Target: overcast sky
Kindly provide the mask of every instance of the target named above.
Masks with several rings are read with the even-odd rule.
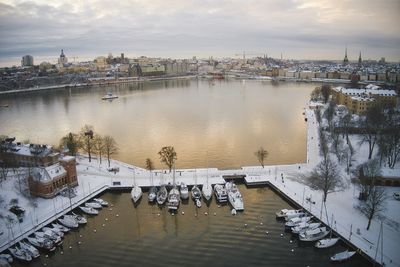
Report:
[[[356,60],[360,50],[365,59],[378,59],[385,56],[387,60],[400,61],[400,0],[309,0],[257,0],[118,0],[112,1],[90,0],[37,0],[33,1],[13,0],[0,0],[0,64],[14,60],[20,61],[21,56],[27,54],[34,55],[36,65],[39,59],[49,59],[58,57],[62,47],[70,61],[74,56],[81,60],[111,53],[118,55],[123,51],[128,58],[142,55],[178,58],[199,57],[234,57],[244,51],[248,54],[267,54],[273,57],[279,57],[299,59],[342,59],[347,43],[349,60]]]

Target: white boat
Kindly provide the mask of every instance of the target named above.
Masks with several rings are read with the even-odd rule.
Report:
[[[175,186],[173,186],[173,187],[170,191],[168,195],[168,209],[173,210],[177,210],[179,206],[180,202],[180,196],[178,188]]]
[[[47,227],[43,227],[42,230],[42,231],[46,232],[44,231],[50,231],[61,238],[65,237],[64,236],[64,234],[60,229],[56,228]]]
[[[79,206],[80,209],[85,213],[91,215],[96,215],[100,212],[99,211],[91,207],[89,207]]]
[[[157,196],[157,194],[158,190],[156,186],[152,186],[149,191],[148,197],[148,201],[150,202],[154,202],[156,200]]]
[[[8,248],[8,249],[13,257],[22,261],[26,261],[29,262],[33,259],[32,258],[25,250],[20,249],[16,247],[12,248],[13,247]]]
[[[118,96],[114,95],[110,92],[108,92],[104,97],[103,95],[102,100],[108,100],[118,98]]]
[[[308,215],[307,213],[301,210],[296,210],[293,212],[289,212],[285,214],[284,219],[287,221],[293,218],[299,217],[299,218],[303,217],[307,217]]]
[[[214,187],[214,192],[215,196],[219,203],[220,202],[227,202],[228,198],[227,191],[224,186],[225,185],[217,184]]]
[[[326,227],[320,227],[315,229],[306,231],[305,232],[300,234],[298,238],[302,241],[316,241],[323,238],[329,234],[329,231],[326,230]]]
[[[318,222],[316,223],[302,222],[296,226],[291,228],[292,233],[295,234],[300,234],[308,230],[312,230],[317,228],[321,226],[321,223]]]
[[[54,242],[47,238],[33,237],[27,237],[27,240],[34,246],[38,248],[46,249],[46,250],[50,251],[50,252],[55,250],[56,248]]]
[[[336,254],[330,258],[332,262],[333,261],[336,262],[344,261],[352,257],[356,252],[354,251],[349,251],[347,250]]]
[[[211,199],[213,190],[212,189],[212,185],[207,181],[203,184],[202,191],[203,195],[207,202],[208,201]],[[207,179],[208,181],[208,178]]]
[[[70,230],[69,228],[64,226],[57,223],[52,223],[51,225],[55,228],[57,228],[61,230],[62,232],[66,233],[70,231]]]
[[[400,192],[395,192],[394,191],[393,196],[396,200],[400,200]]]
[[[133,201],[135,204],[139,201],[142,196],[142,191],[141,187],[136,184],[135,170],[134,172],[133,170],[133,175],[134,181],[133,186],[131,192],[131,197]]]
[[[159,205],[163,205],[165,202],[168,196],[168,192],[165,185],[162,185],[160,189],[157,193],[157,202]]]
[[[35,237],[46,239],[50,239],[52,241],[57,245],[61,245],[62,243],[62,238],[50,231],[44,231],[46,232],[38,231],[34,233]]]
[[[201,208],[202,204],[201,205],[201,200],[199,199],[195,199],[196,206],[199,208]]]
[[[181,182],[180,189],[180,196],[182,199],[183,200],[187,200],[189,197],[189,191],[187,185],[183,182]]]
[[[99,203],[94,201],[92,202],[87,202],[86,201],[85,206],[88,207],[96,209],[102,209],[102,205]]]
[[[63,218],[59,218],[58,221],[63,225],[69,228],[78,228],[78,223],[75,219],[70,216],[72,215],[64,215],[64,217]]]
[[[87,221],[86,217],[85,217],[81,215],[76,214],[72,212],[72,215],[69,215],[70,216],[72,216],[78,224],[86,224],[87,222]],[[64,215],[64,217],[67,216],[69,216],[68,215]]]
[[[327,239],[322,239],[316,242],[315,247],[318,248],[328,248],[334,246],[339,240],[339,238],[325,238]]]
[[[0,254],[0,259],[4,259],[7,263],[12,263],[13,261],[13,257],[9,254],[5,253],[1,253],[3,254]],[[1,263],[0,265],[1,267]]]
[[[285,223],[285,228],[288,229],[289,229],[298,225],[302,223],[306,223],[310,221],[312,217],[310,216],[306,216],[308,217],[296,217],[289,220]]]
[[[19,244],[20,248],[26,251],[32,258],[36,258],[40,257],[40,254],[38,250],[33,246],[29,244],[22,241],[21,241],[17,244]]]
[[[236,185],[232,182],[227,182],[230,183],[231,183],[228,190],[228,199],[233,208],[237,211],[245,210],[244,209],[244,205],[242,197]]]
[[[105,207],[109,205],[110,204],[106,201],[100,198],[93,198],[93,202],[94,201]]]
[[[191,193],[192,197],[194,200],[201,199],[201,192],[199,188],[198,189],[197,185],[194,185],[192,188]]]
[[[234,183],[231,181],[229,181],[225,183],[225,188],[227,191],[228,193],[230,191]]]
[[[302,212],[302,210],[287,209],[283,209],[277,212],[276,213],[276,217],[279,218],[285,218],[286,214],[292,214],[292,213],[294,214],[300,212]]]

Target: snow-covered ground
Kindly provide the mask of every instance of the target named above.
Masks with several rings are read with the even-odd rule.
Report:
[[[208,179],[212,184],[225,182],[222,176],[227,175],[246,175],[247,182],[269,182],[287,196],[327,223],[333,214],[334,221],[333,228],[341,235],[370,256],[371,258],[375,258],[378,243],[378,235],[380,231],[380,220],[374,219],[368,232],[366,228],[368,219],[355,208],[358,202],[358,189],[351,184],[346,190],[329,194],[327,201],[327,217],[325,210],[321,208],[322,198],[321,192],[312,190],[300,182],[298,178],[301,173],[309,172],[320,160],[318,144],[318,129],[314,111],[307,109],[305,113],[308,127],[307,154],[307,162],[288,165],[267,166],[263,169],[259,166],[252,166],[234,170],[219,170],[214,168],[204,169],[191,169],[175,170],[175,182],[179,185],[182,181],[189,185],[202,184]],[[0,251],[5,250],[8,246],[43,226],[55,218],[71,210],[70,204],[75,207],[110,187],[117,182],[123,187],[130,187],[135,183],[141,186],[146,186],[173,183],[173,174],[165,170],[156,170],[151,181],[150,174],[147,170],[121,162],[112,160],[111,167],[120,169],[116,173],[108,171],[107,161],[103,159],[103,163],[99,164],[98,159],[93,159],[91,164],[86,157],[81,156],[76,159],[79,185],[76,189],[76,196],[70,200],[68,197],[58,196],[52,199],[30,198],[20,193],[17,180],[12,172],[9,173],[10,177],[0,185],[0,233]],[[387,203],[387,210],[381,218],[383,222],[383,260],[386,266],[400,266],[400,224],[400,202],[391,197],[394,191],[400,191],[400,188],[386,188],[389,196]],[[9,223],[6,216],[11,214],[8,210],[11,199],[18,199],[18,205],[26,210],[23,222],[19,223],[15,218],[14,223]],[[351,140],[356,151],[354,166],[367,160],[366,145],[358,147],[357,136],[352,136]],[[381,247],[379,247],[376,259],[380,263]],[[400,175],[400,168],[391,171],[396,175]],[[311,202],[305,199],[311,197]]]

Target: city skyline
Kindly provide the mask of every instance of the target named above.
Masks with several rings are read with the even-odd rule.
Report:
[[[397,27],[400,23],[400,18],[397,14],[400,9],[400,1],[295,1],[248,1],[244,4],[239,1],[185,1],[181,0],[167,1],[119,1],[111,6],[103,1],[79,2],[38,0],[34,1],[22,1],[0,0],[0,65],[18,64],[23,56],[27,54],[34,56],[36,64],[58,58],[61,48],[71,60],[89,60],[101,55],[105,56],[110,52],[116,55],[123,53],[128,57],[140,56],[182,58],[201,57],[237,57],[245,51],[249,57],[266,54],[275,58],[296,59],[311,59],[342,60],[347,45],[349,61],[357,61],[360,50],[364,59],[379,59],[384,56],[387,61],[400,61],[400,37]]]

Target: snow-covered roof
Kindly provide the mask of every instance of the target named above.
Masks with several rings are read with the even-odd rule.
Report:
[[[333,89],[334,91],[344,93],[342,94],[350,95],[359,96],[363,94],[365,95],[369,95],[374,96],[374,95],[381,96],[397,96],[397,94],[394,90],[382,89],[378,89],[381,87],[375,86],[371,86],[369,85],[365,88],[360,89],[356,88],[345,88],[341,86],[335,87]]]
[[[34,168],[32,175],[33,180],[38,181],[45,182],[50,181],[61,176],[67,175],[66,174],[66,170],[58,163],[55,164],[44,168]]]
[[[13,153],[25,156],[37,156],[41,157],[45,156],[54,155],[57,153],[53,153],[52,148],[51,146],[43,145],[31,144],[11,143],[5,143],[4,146],[6,147],[7,151]]]

